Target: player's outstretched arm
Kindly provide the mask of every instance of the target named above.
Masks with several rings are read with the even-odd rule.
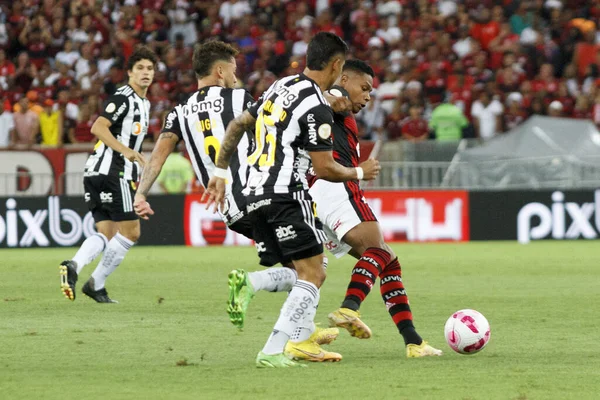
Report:
[[[221,144],[221,148],[216,163],[216,168],[227,169],[229,166],[229,162],[239,143],[244,133],[255,125],[256,119],[246,110],[239,116],[231,121],[227,126],[223,140]]]
[[[131,149],[120,142],[114,137],[109,128],[112,124],[110,120],[102,116],[99,116],[92,126],[91,131],[95,136],[107,146],[119,153],[123,154],[123,156],[133,162],[138,162],[143,168],[146,162],[144,157],[138,152]]]
[[[219,206],[223,207],[225,199],[225,190],[226,186],[225,181],[228,175],[228,170],[230,160],[238,145],[244,133],[255,125],[256,119],[246,110],[239,116],[230,122],[227,127],[224,136],[214,172],[202,197],[201,201],[207,201],[206,206],[206,210],[213,206],[213,212],[216,212]]]
[[[381,168],[378,161],[374,159],[370,159],[362,163],[356,168],[345,167],[335,161],[331,151],[314,151],[309,153],[312,161],[313,168],[318,178],[334,182],[340,182],[354,180],[372,180],[378,175]]]
[[[173,151],[176,145],[179,140],[178,136],[171,132],[161,133],[155,146],[149,161],[143,171],[142,175],[134,200],[134,209],[137,215],[144,219],[148,219],[148,215],[153,215],[154,213],[146,199],[150,189],[160,173],[167,158]]]

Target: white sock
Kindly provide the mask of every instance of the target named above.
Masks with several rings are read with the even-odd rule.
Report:
[[[282,307],[279,318],[276,323],[273,330],[262,351],[265,354],[270,355],[283,353],[286,344],[298,326],[304,323],[307,314],[312,312],[319,297],[319,289],[313,284],[307,281],[301,280],[297,280]]]
[[[99,290],[104,288],[106,279],[120,264],[128,251],[134,244],[133,242],[119,233],[117,233],[109,242],[104,252],[102,259],[92,274],[94,281],[94,290]]]
[[[303,322],[296,329],[290,337],[290,341],[297,343],[302,342],[309,339],[310,337],[316,329],[314,322],[318,306],[320,299],[320,293],[319,293],[312,308],[307,314]]]
[[[106,247],[108,244],[108,240],[105,235],[101,233],[97,233],[87,238],[85,241],[84,241],[74,257],[71,259],[76,263],[77,269],[77,274],[79,274],[85,266],[92,262]]]
[[[297,274],[295,270],[284,267],[273,267],[263,270],[249,273],[248,276],[250,283],[255,291],[265,290],[266,291],[275,292],[290,291],[297,280]]]

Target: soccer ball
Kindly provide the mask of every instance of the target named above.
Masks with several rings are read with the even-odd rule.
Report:
[[[486,318],[480,313],[471,309],[463,309],[452,314],[445,324],[445,337],[448,344],[455,352],[462,354],[473,354],[482,350],[488,344],[490,337],[490,326]]]

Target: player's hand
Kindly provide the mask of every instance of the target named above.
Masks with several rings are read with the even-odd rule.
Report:
[[[224,208],[226,181],[225,179],[213,176],[210,180],[206,189],[202,196],[201,201],[202,202],[206,201],[206,209],[208,210],[212,204],[213,207],[213,213],[217,212],[218,207]]]
[[[142,168],[145,166],[146,162],[145,158],[142,154],[138,152],[128,148],[123,154],[123,156],[132,162],[138,162]]]
[[[144,196],[136,195],[134,199],[134,203],[133,204],[135,213],[141,218],[145,220],[149,220],[149,216],[154,215],[154,212]]]
[[[363,170],[363,180],[371,180],[375,179],[378,175],[381,169],[381,167],[378,160],[374,159],[368,159],[359,165]]]
[[[342,113],[352,111],[352,102],[348,98],[344,97],[339,97],[331,95],[326,92],[325,96],[331,107],[334,112],[338,113]]]

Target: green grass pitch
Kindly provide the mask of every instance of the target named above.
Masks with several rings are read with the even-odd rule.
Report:
[[[255,270],[257,259],[253,248],[135,247],[106,285],[110,295],[121,302],[117,305],[98,305],[79,292],[96,263],[85,268],[80,278],[76,302],[64,299],[59,288],[58,263],[74,254],[74,249],[0,250],[0,399],[434,399],[600,399],[600,285],[600,244],[596,242],[543,242],[523,246],[515,243],[405,244],[393,246],[400,260],[418,331],[432,344],[444,350],[443,358],[405,359],[403,344],[383,304],[377,285],[362,307],[363,319],[375,333],[369,341],[352,338],[344,330],[329,348],[344,355],[343,361],[335,364],[312,364],[301,370],[267,370],[255,368],[254,360],[269,334],[284,300],[284,293],[259,293],[251,304],[245,330],[239,333],[229,322],[225,310],[228,270],[241,267]],[[482,352],[468,357],[452,352],[443,339],[443,325],[452,312],[462,308],[473,308],[485,314],[491,325],[491,341]],[[326,323],[326,314],[340,305],[354,260],[350,258],[331,260],[327,280],[323,288],[317,322]]]

